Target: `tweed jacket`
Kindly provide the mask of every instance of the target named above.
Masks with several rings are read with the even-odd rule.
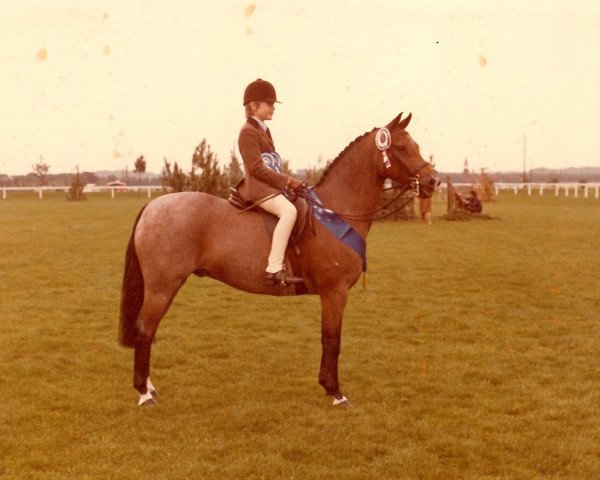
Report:
[[[241,196],[247,201],[255,201],[282,190],[286,185],[289,179],[287,175],[280,174],[272,170],[265,165],[261,158],[261,153],[274,152],[275,147],[269,131],[265,132],[253,118],[249,118],[240,131],[238,142],[238,146],[244,163],[245,173],[245,177],[238,185],[238,190]]]

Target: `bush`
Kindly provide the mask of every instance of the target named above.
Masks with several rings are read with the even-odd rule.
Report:
[[[78,167],[76,173],[73,177],[70,188],[67,194],[67,200],[72,201],[81,201],[86,199],[85,194],[84,196],[83,190],[86,184],[83,181],[79,172]]]

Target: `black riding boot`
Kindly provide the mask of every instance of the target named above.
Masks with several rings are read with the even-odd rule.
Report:
[[[302,283],[304,280],[301,278],[286,274],[285,270],[281,270],[276,273],[271,273],[267,272],[266,283],[270,285],[275,285],[286,286],[286,285]]]

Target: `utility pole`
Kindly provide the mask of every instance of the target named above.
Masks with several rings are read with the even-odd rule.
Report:
[[[522,182],[525,183],[528,181],[526,170],[526,137],[524,133],[523,138],[523,169]]]

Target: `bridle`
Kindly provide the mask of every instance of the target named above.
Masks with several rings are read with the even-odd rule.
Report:
[[[380,207],[372,211],[358,214],[349,214],[327,209],[321,205],[317,206],[337,215],[341,218],[357,221],[367,221],[369,222],[390,216],[403,209],[411,201],[419,195],[419,172],[425,167],[430,164],[423,160],[413,172],[398,156],[392,153],[400,151],[391,141],[391,134],[387,128],[383,127],[378,130],[375,137],[375,142],[377,147],[382,153],[383,162],[387,170],[391,169],[391,164],[388,152],[391,148],[390,155],[396,162],[407,176],[409,180],[407,184],[394,186],[382,190],[382,192],[393,190],[399,190],[399,193],[391,200]],[[375,218],[375,214],[383,211],[402,197],[406,199],[401,205],[392,211]],[[314,205],[316,203],[308,191],[298,191],[298,195],[306,200],[309,204]],[[408,190],[410,193],[407,197],[403,197]]]
[[[429,163],[423,160],[417,167],[413,172],[402,160],[401,160],[395,155],[394,158],[409,178],[409,180],[416,177],[418,180],[419,176],[419,172],[425,167],[430,165]],[[390,147],[396,151],[399,151],[399,148],[395,146]]]
[[[392,144],[390,131],[385,127],[378,129],[375,138],[375,142],[377,147],[382,153],[383,162],[387,171],[392,167],[387,152],[391,147],[394,151],[399,152],[399,148],[395,145]],[[412,183],[416,178],[417,192],[418,196],[418,181],[419,177],[418,173],[426,166],[430,164],[423,160],[413,172],[398,156],[391,155],[400,166],[409,179],[409,183]]]

